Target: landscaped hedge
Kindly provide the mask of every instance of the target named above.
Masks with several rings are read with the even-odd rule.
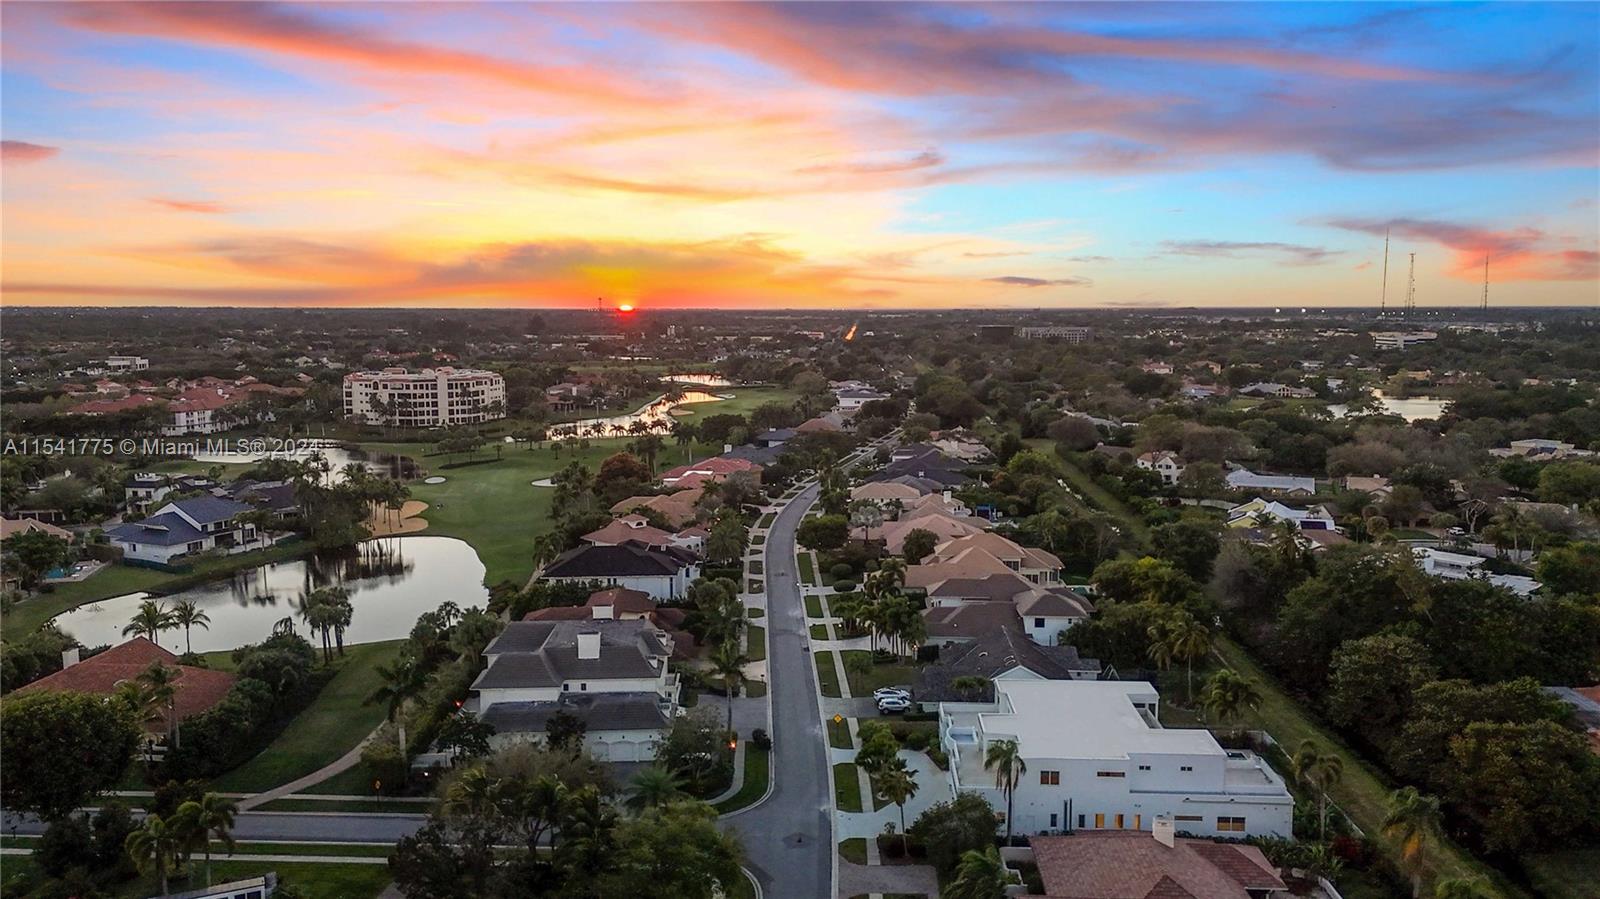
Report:
[[[311,703],[336,672],[326,668],[311,670],[314,653],[309,643],[292,633],[273,637],[256,646],[243,647],[233,653],[236,665],[243,674],[215,707],[181,721],[177,745],[170,747],[163,765],[163,779],[207,778],[236,767],[263,750],[301,710]]]

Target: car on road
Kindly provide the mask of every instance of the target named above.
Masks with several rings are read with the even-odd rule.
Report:
[[[909,699],[894,697],[887,697],[877,701],[877,707],[881,715],[899,714],[908,711],[911,706]]]
[[[882,700],[886,698],[896,698],[909,700],[912,697],[910,691],[903,688],[895,687],[883,687],[874,691],[872,695],[875,700]]]

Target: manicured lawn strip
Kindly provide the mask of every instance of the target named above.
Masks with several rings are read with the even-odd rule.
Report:
[[[295,558],[309,554],[311,548],[308,543],[296,540],[267,549],[207,560],[196,564],[191,572],[177,573],[121,564],[111,565],[84,581],[59,585],[50,593],[41,594],[16,605],[0,624],[8,634],[21,635],[31,632],[56,615],[86,603],[142,591],[172,592],[207,581],[228,573],[271,562]]]
[[[759,748],[748,741],[745,745],[745,758],[744,779],[738,792],[715,806],[719,813],[726,813],[747,807],[765,795],[769,782],[770,750]]]
[[[914,665],[900,663],[874,664],[866,672],[858,673],[852,669],[849,663],[851,659],[863,659],[871,660],[871,653],[866,650],[844,650],[842,657],[852,696],[867,696],[877,689],[888,686],[906,687],[915,680],[917,669]]]
[[[752,661],[761,661],[766,659],[766,631],[763,626],[751,624],[747,626],[747,644],[746,655]]]
[[[1332,733],[1315,723],[1266,671],[1233,641],[1219,635],[1214,638],[1215,651],[1231,669],[1255,680],[1262,699],[1260,710],[1247,716],[1246,724],[1266,730],[1290,753],[1306,738],[1333,749],[1345,759],[1343,776],[1328,794],[1393,862],[1398,863],[1398,847],[1380,832],[1392,787],[1374,767]],[[1430,841],[1433,874],[1439,878],[1482,876],[1490,880],[1498,890],[1509,896],[1526,896],[1524,891],[1510,883],[1501,873],[1480,861],[1443,835]]]
[[[757,526],[762,529],[770,529],[776,518],[777,513],[773,512],[763,514],[758,521]]]
[[[801,582],[807,585],[817,585],[816,573],[811,553],[803,552],[798,555],[798,569]]]
[[[826,722],[829,738],[830,748],[845,749],[855,748],[849,732],[849,720],[842,718],[836,720],[831,716]]]
[[[299,792],[308,794],[329,795],[365,796],[372,794],[371,778],[362,765],[358,765],[325,780],[305,788]],[[399,806],[404,809],[410,806]]]
[[[804,597],[804,601],[807,618],[819,618],[823,617],[822,603],[820,596],[808,595]]]
[[[867,861],[867,842],[865,838],[851,838],[843,841],[839,844],[838,849],[840,856],[846,860],[859,865],[865,865]]]
[[[1587,847],[1528,856],[1522,862],[1538,894],[1552,899],[1593,899],[1595,886],[1600,883],[1600,847]]]
[[[764,564],[759,560],[751,560],[748,564],[748,572],[750,575],[757,576],[764,574]]]
[[[275,800],[258,808],[263,811],[284,812],[343,812],[369,814],[427,814],[431,809],[430,805],[422,803],[409,804],[386,803],[375,800],[332,800],[286,799]]]
[[[751,698],[762,698],[766,696],[768,692],[768,686],[764,681],[752,680],[746,683],[745,690],[745,695]]]
[[[857,766],[853,763],[846,762],[833,765],[837,809],[842,812],[862,812],[862,807]]]
[[[819,688],[823,697],[837,698],[841,696],[837,674],[833,661],[833,655],[831,651],[825,651],[812,654],[816,668]]]
[[[238,842],[234,851],[234,855],[294,855],[386,858],[394,849],[393,844],[370,845],[359,845],[335,843],[272,843]],[[212,841],[213,863],[226,857],[226,848],[220,843]],[[202,858],[197,851],[195,859]]]
[[[364,703],[381,682],[375,668],[396,658],[401,640],[349,646],[338,672],[319,694],[264,751],[241,766],[214,779],[210,788],[222,792],[265,791],[310,773],[338,759],[368,735],[385,718],[384,706]]]
[[[814,640],[824,640],[829,639],[827,624],[814,624],[809,627],[810,637]]]
[[[231,861],[213,860],[213,881],[219,883],[276,871],[281,881],[292,884],[299,893],[311,899],[365,899],[378,896],[392,880],[388,865],[354,864],[347,865],[337,864]],[[138,895],[153,895],[152,890]]]
[[[753,619],[760,619],[765,617],[765,610],[761,608],[747,608],[746,613],[747,617]]]

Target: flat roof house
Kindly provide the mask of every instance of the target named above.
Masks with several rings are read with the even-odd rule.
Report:
[[[1156,817],[1170,817],[1181,834],[1232,837],[1292,834],[1293,799],[1279,774],[1253,752],[1223,749],[1207,729],[1165,729],[1158,720],[1159,694],[1148,682],[995,679],[993,703],[945,702],[939,705],[941,743],[949,757],[949,780],[953,791],[973,791],[987,799],[1001,818],[1008,804],[983,761],[991,743],[1003,740],[1017,741],[1027,768],[1011,799],[1014,831],[1025,834],[1054,833],[1071,830],[1152,830]]]

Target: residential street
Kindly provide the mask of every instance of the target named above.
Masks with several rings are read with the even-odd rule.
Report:
[[[748,867],[756,876],[766,897],[827,899],[833,895],[835,849],[832,829],[830,771],[818,706],[813,663],[805,647],[808,637],[795,562],[795,531],[805,511],[818,494],[817,485],[810,486],[780,512],[767,538],[765,560],[769,646],[769,678],[774,744],[772,768],[776,776],[772,792],[763,803],[725,818],[738,832],[745,845]]]

